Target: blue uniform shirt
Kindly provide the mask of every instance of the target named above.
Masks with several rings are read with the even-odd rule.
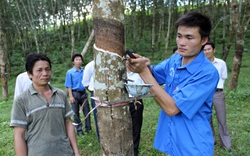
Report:
[[[65,86],[67,88],[71,88],[72,90],[83,91],[85,90],[85,88],[82,83],[81,81],[82,81],[84,71],[82,67],[80,71],[79,71],[74,67],[72,68],[71,69],[67,71],[66,75]]]
[[[154,147],[159,150],[172,156],[212,156],[213,154],[214,145],[212,131],[209,122],[212,112],[212,101],[214,93],[215,92],[219,77],[217,70],[209,60],[204,55],[202,50],[195,59],[187,65],[181,66],[182,58],[179,54],[175,54],[169,59],[164,61],[153,67],[153,73],[155,78],[159,84],[165,84],[165,91],[174,99],[176,106],[180,109],[180,113],[170,117],[161,109],[154,143]]]

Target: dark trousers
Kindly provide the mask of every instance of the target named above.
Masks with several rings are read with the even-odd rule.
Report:
[[[139,146],[141,130],[143,119],[143,110],[144,108],[142,100],[137,100],[141,102],[141,104],[136,103],[137,109],[135,109],[134,101],[130,103],[129,102],[130,111],[132,119],[133,138],[134,150],[134,156],[137,156],[139,152]]]
[[[97,136],[98,138],[98,140],[100,140],[99,131],[98,125],[97,114],[97,110],[96,108],[93,112],[95,123]],[[91,99],[91,104],[93,109],[95,106],[95,100]],[[92,91],[91,93],[91,97],[93,97],[94,96]]]
[[[86,117],[86,116],[89,112],[90,110],[88,100],[87,98],[88,96],[86,92],[85,93],[75,92],[77,91],[72,91],[73,95],[74,99],[75,97],[75,101],[72,105],[72,109],[74,112],[75,113],[74,118],[74,122],[76,123],[80,123],[81,121],[79,111],[79,106],[82,106],[83,103],[86,98],[87,100],[85,104],[84,103],[83,112],[84,116]],[[91,129],[91,125],[90,116],[88,116],[85,121],[85,128],[86,132],[90,131]],[[83,134],[82,125],[83,124],[78,124],[80,125],[75,126],[77,133],[78,134]]]

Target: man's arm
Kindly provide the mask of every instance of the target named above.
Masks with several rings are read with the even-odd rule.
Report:
[[[71,88],[67,88],[70,99],[70,103],[72,104],[76,101],[75,100],[73,96],[72,89]]]
[[[72,76],[69,70],[66,74],[65,82],[65,86],[67,89],[70,99],[70,103],[72,104],[76,101],[75,100],[73,96],[72,89],[73,84],[72,80]]]
[[[163,89],[157,82],[153,76],[149,68],[147,67],[149,66],[148,61],[150,59],[143,57],[140,56],[136,54],[134,55],[138,58],[135,59],[127,58],[128,59],[127,64],[128,67],[131,71],[139,73],[145,84],[153,84],[153,85],[150,91],[151,94],[155,94],[156,95],[154,98],[155,100],[158,104],[168,116],[172,116],[178,114],[180,111],[178,107],[177,107],[173,98],[167,93]]]
[[[15,148],[16,156],[26,156],[28,155],[27,150],[27,145],[25,139],[25,129],[21,127],[14,127],[14,144]]]
[[[71,119],[67,119],[65,122],[66,127],[67,135],[70,141],[71,146],[72,146],[74,153],[75,156],[80,156],[79,152],[76,138],[73,124],[72,123]]]

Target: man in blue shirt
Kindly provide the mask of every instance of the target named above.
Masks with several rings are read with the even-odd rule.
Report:
[[[208,41],[211,30],[211,23],[209,18],[196,12],[191,12],[184,15],[176,21],[177,33],[176,41],[178,48],[178,53],[173,55],[168,59],[149,69],[150,61],[149,59],[135,54],[136,59],[128,58],[127,65],[131,71],[139,73],[146,84],[154,84],[150,91],[157,96],[153,98],[161,108],[155,139],[154,146],[157,149],[172,156],[212,156],[214,147],[212,131],[209,122],[212,112],[211,106],[214,93],[215,92],[219,77],[216,69],[204,55],[203,48],[207,41]],[[165,90],[162,89],[161,84],[165,84]]]
[[[67,89],[69,94],[70,100],[71,105],[72,103],[72,109],[74,112],[75,113],[74,118],[74,123],[78,125],[74,126],[76,127],[77,133],[79,135],[84,135],[84,134],[82,130],[82,126],[79,113],[79,105],[83,106],[83,113],[85,117],[89,112],[90,110],[88,100],[87,98],[88,96],[85,90],[85,88],[81,83],[84,71],[82,67],[81,68],[83,57],[82,59],[82,55],[77,53],[72,56],[72,62],[74,66],[69,70],[68,70],[66,74],[65,86]],[[90,117],[87,117],[85,121],[85,126],[86,132],[89,132],[91,129],[91,124]]]

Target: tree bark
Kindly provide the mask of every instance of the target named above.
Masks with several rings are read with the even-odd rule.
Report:
[[[94,0],[93,15],[93,20],[95,35],[94,56],[95,54],[95,69],[94,90],[95,96],[99,99],[101,103],[109,104],[120,100],[127,99],[128,95],[124,86],[124,79],[126,79],[126,71],[124,59],[121,57],[125,51],[124,26],[124,10],[122,1],[118,0],[108,1],[110,0]],[[110,107],[102,105],[97,109],[98,124],[100,136],[100,144],[104,155],[118,155],[127,156],[133,155],[132,126],[131,117],[128,102],[122,106],[112,105]]]
[[[233,31],[235,31],[236,39],[235,52],[232,70],[231,77],[230,76],[229,87],[228,85],[229,90],[232,90],[237,88],[238,79],[240,71],[242,60],[244,44],[244,41],[247,28],[248,25],[250,20],[250,3],[249,1],[245,1],[245,13],[244,11],[242,22],[240,22],[240,16],[239,9],[239,5],[237,1],[238,0],[233,0],[232,3],[232,7],[233,17],[232,19],[234,24],[233,27]]]
[[[2,88],[2,99],[6,99],[8,95],[8,88],[7,83],[6,70],[4,58],[4,50],[3,46],[4,48],[3,33],[1,23],[0,24],[0,60],[1,74],[2,84],[1,82]],[[1,9],[0,7],[0,11],[1,13]],[[0,16],[2,16],[1,14],[0,12]]]

